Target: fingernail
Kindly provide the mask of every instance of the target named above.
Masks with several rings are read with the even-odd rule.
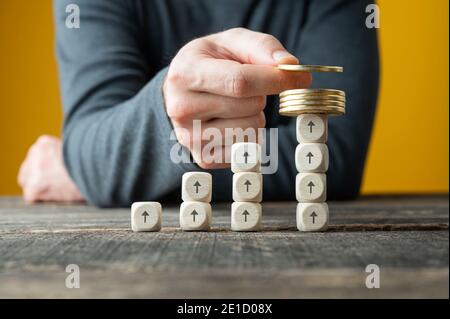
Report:
[[[272,55],[273,59],[279,64],[283,63],[287,63],[291,64],[298,63],[298,59],[294,56],[288,52],[284,50],[277,50],[279,51],[275,51]]]

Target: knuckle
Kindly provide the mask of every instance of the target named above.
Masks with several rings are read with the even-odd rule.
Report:
[[[244,73],[241,71],[239,71],[232,74],[231,74],[229,82],[228,80],[229,89],[234,97],[243,97],[247,95],[249,90],[250,84]]]
[[[178,121],[183,122],[191,118],[194,114],[193,105],[185,101],[180,100],[176,100],[170,104],[169,105],[167,109],[168,114],[170,118]]]
[[[201,79],[199,79],[191,69],[191,65],[193,65],[192,59],[184,59],[184,61],[173,62],[170,67],[168,73],[164,82],[164,86],[170,91],[183,91],[201,84]]]
[[[185,81],[185,77],[183,73],[178,70],[176,66],[173,66],[169,71],[166,78],[166,82],[170,85],[174,85],[176,86],[181,84],[182,85]]]
[[[190,41],[190,44],[195,46],[204,44],[205,40],[208,37],[198,37]]]
[[[30,149],[28,154],[26,160],[31,166],[35,166],[46,153],[48,152],[46,147],[41,145],[33,145]]]
[[[234,27],[236,28],[232,28],[224,32],[229,34],[232,35],[233,35],[245,32],[246,31],[248,30],[242,27]]]
[[[192,40],[185,45],[184,46],[184,47],[179,51],[184,53],[186,51],[193,48],[196,48],[203,45],[205,43],[206,37],[200,37],[202,38],[197,38]]]
[[[190,150],[190,144],[187,140],[182,137],[178,137],[180,138],[176,138],[178,139],[178,143],[182,146],[189,150]]]
[[[166,110],[168,116],[173,120],[181,122],[191,117],[193,111],[193,107],[192,103],[190,103],[188,99],[184,97],[184,94],[180,92],[176,93],[172,93],[165,96]]]
[[[257,40],[259,44],[259,45],[264,46],[268,46],[276,44],[278,44],[278,40],[273,36],[268,34],[263,33],[262,32]]]
[[[194,56],[203,51],[206,50],[212,46],[214,42],[213,39],[213,35],[202,37],[194,39],[185,44],[178,52],[172,62],[183,64],[189,64],[189,62]]]
[[[46,145],[53,144],[55,142],[55,138],[49,135],[42,135],[37,139],[36,144],[41,145]]]
[[[176,106],[171,103],[166,102],[166,110],[167,114],[172,120],[176,119],[177,115],[177,111]]]
[[[31,145],[28,151],[27,155],[27,159],[34,156],[41,151],[41,147],[40,143],[36,142],[35,143]]]

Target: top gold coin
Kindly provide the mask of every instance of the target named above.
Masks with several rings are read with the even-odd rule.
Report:
[[[309,65],[296,65],[284,64],[280,64],[279,66],[278,64],[278,69],[286,71],[310,72],[343,72],[343,67],[339,66],[331,66]]]

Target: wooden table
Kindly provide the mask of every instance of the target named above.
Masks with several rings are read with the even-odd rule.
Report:
[[[449,297],[449,238],[448,234],[449,200],[446,196],[368,197],[352,202],[330,202],[330,231],[323,233],[299,233],[295,227],[295,203],[263,203],[263,218],[266,231],[255,233],[236,233],[229,230],[230,204],[213,204],[213,230],[209,232],[183,232],[178,229],[178,207],[164,205],[163,210],[163,231],[156,233],[134,233],[130,231],[129,209],[102,210],[83,205],[26,205],[18,198],[0,198],[0,297],[46,297],[69,298],[73,297],[202,298],[307,298],[324,297],[329,298],[348,297],[352,298],[407,297]],[[365,285],[366,274],[365,269],[368,264],[378,264],[381,274],[381,288],[368,290]],[[76,264],[80,267],[81,289],[67,289],[65,285],[67,264]]]

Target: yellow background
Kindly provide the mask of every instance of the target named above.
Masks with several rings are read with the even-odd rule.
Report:
[[[449,139],[448,66],[449,51],[448,46],[448,0],[434,0],[426,2],[419,0],[379,0],[381,23],[380,27],[381,69],[382,80],[378,112],[363,184],[363,193],[399,193],[448,192]],[[17,172],[29,146],[42,133],[60,135],[62,113],[60,107],[54,50],[51,0],[24,1],[2,0],[0,6],[0,194],[16,194],[21,192],[16,182]]]

